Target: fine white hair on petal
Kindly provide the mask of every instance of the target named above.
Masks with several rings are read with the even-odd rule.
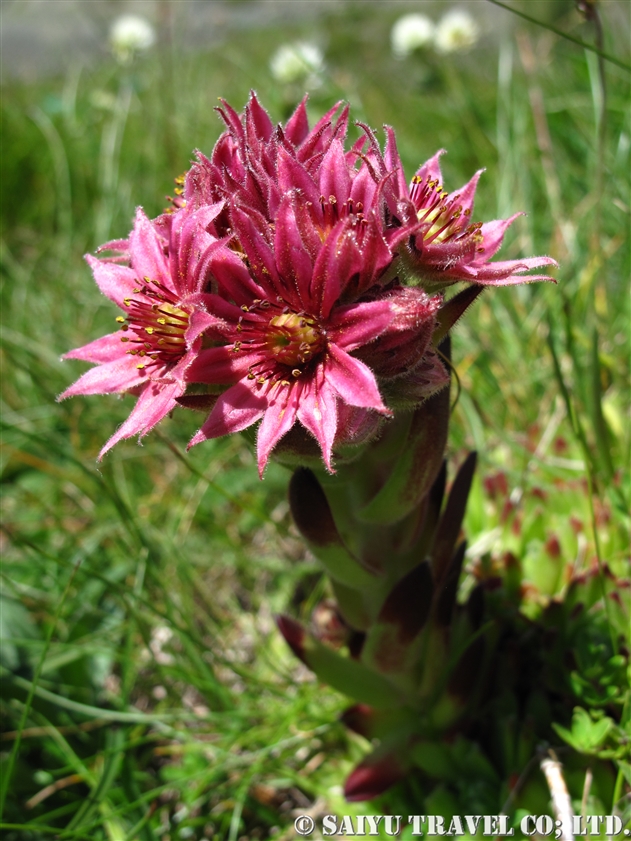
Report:
[[[311,42],[298,41],[292,43],[282,44],[275,52],[270,60],[270,71],[276,80],[283,83],[292,83],[310,77],[316,77],[324,68],[324,61],[322,52],[318,46]]]
[[[116,57],[124,63],[130,60],[135,52],[140,52],[149,49],[156,42],[156,35],[153,27],[146,18],[133,14],[126,14],[117,18],[113,23],[110,29],[110,43]]]
[[[447,53],[467,49],[475,44],[479,36],[479,27],[476,21],[468,11],[461,9],[453,9],[445,14],[436,26],[435,41],[435,48],[442,53]]]
[[[408,14],[398,19],[393,26],[391,32],[391,45],[394,54],[399,57],[405,57],[418,48],[426,46],[432,41],[435,31],[435,26],[432,20],[425,15],[417,14]]]

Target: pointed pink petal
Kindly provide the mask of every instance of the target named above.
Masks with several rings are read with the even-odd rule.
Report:
[[[220,385],[227,384],[233,384],[245,376],[251,366],[259,362],[261,358],[261,354],[250,354],[242,352],[235,353],[231,346],[202,349],[186,370],[186,378],[189,383],[203,383]]]
[[[176,398],[181,393],[178,385],[164,386],[154,383],[147,383],[130,415],[113,436],[107,442],[99,454],[99,460],[119,441],[137,434],[143,437],[161,420],[177,406]]]
[[[321,168],[319,185],[321,193],[327,203],[333,196],[338,205],[339,212],[341,212],[343,205],[347,200],[350,194],[351,182],[347,163],[342,145],[339,140],[333,140],[323,159]]]
[[[311,130],[298,150],[298,158],[301,162],[305,162],[319,152],[324,151],[332,139],[333,131],[331,127],[332,118],[339,109],[343,102],[338,102],[321,118]],[[338,122],[336,126],[342,134],[345,134],[345,128],[348,118],[348,106],[345,106],[341,114],[338,118]]]
[[[334,344],[330,344],[328,349],[329,357],[325,363],[325,371],[324,375],[327,382],[345,402],[355,406],[375,409],[385,414],[391,414],[390,410],[382,402],[374,375],[368,367],[359,360],[351,356]]]
[[[222,330],[217,324],[217,329],[220,329],[222,333],[228,330],[232,336],[238,322],[243,316],[244,312],[239,305],[228,300],[229,296],[224,297],[218,294],[210,293],[200,293],[199,295],[191,296],[190,300],[197,306],[201,306],[210,314],[225,322],[225,326]],[[243,265],[237,257],[237,265]],[[252,297],[248,297],[248,302],[252,303]],[[259,290],[259,295],[254,297],[260,297],[261,290]]]
[[[213,252],[209,267],[218,283],[219,291],[223,296],[234,301],[238,305],[249,305],[256,298],[262,299],[266,297],[266,291],[254,281],[241,258],[227,246]]]
[[[460,190],[456,190],[447,197],[448,202],[456,201],[463,209],[471,211],[473,209],[475,193],[480,176],[486,170],[482,169],[475,173],[475,174]]]
[[[383,224],[376,210],[371,210],[365,217],[360,247],[361,258],[357,290],[357,297],[368,289],[377,281],[384,270],[391,265],[393,255],[392,251],[383,238]],[[347,283],[345,294],[350,291]]]
[[[337,223],[325,241],[315,262],[309,297],[315,312],[326,319],[341,295],[349,279],[361,270],[361,261],[352,227],[352,221],[348,218]]]
[[[74,349],[63,355],[62,359],[77,359],[99,364],[111,362],[125,357],[127,347],[120,341],[124,334],[120,330],[115,333],[104,336],[79,348]]]
[[[159,237],[153,225],[142,209],[138,208],[136,214],[135,223],[129,239],[130,245],[131,264],[139,279],[149,278],[162,284],[171,291],[175,291],[169,267],[169,263],[164,251],[165,242]]]
[[[393,129],[389,126],[385,126],[386,135],[387,137],[384,158],[387,170],[395,172],[395,181],[397,194],[400,199],[406,198],[409,196],[403,168],[398,151],[396,143],[396,137]]]
[[[301,144],[308,135],[309,127],[306,106],[308,95],[305,95],[286,124],[284,131],[287,138],[291,144],[297,147]]]
[[[109,241],[103,244],[96,249],[96,253],[99,254],[104,251],[110,250],[113,251],[117,251],[127,253],[129,249],[129,243],[128,239],[118,239]]]
[[[322,366],[318,366],[311,379],[304,382],[297,413],[298,418],[302,424],[317,440],[321,448],[324,462],[329,472],[334,473],[332,465],[332,448],[337,429],[337,402],[335,393],[324,377]]]
[[[272,449],[293,425],[295,421],[302,388],[300,382],[292,382],[289,386],[273,385],[268,392],[268,405],[257,433],[257,453],[259,476],[262,478],[265,467]]]
[[[222,106],[215,108],[225,121],[234,140],[237,145],[243,161],[247,159],[245,140],[245,134],[241,119],[235,110],[223,99],[221,99]]]
[[[242,381],[232,387],[219,397],[208,419],[189,443],[189,448],[205,440],[244,430],[260,419],[264,414],[267,402],[265,398],[254,393],[251,386]]]
[[[361,202],[364,209],[364,213],[372,207],[377,190],[377,183],[369,167],[362,160],[362,166],[353,180],[350,195],[353,201],[354,207],[357,207],[357,203]]]
[[[203,207],[196,211],[190,211],[186,208],[171,215],[172,229],[169,258],[169,271],[180,296],[201,290],[207,281],[208,262],[214,252],[223,246],[223,242],[207,232],[206,228],[210,226],[224,207],[224,202],[219,202],[212,205]]]
[[[264,141],[268,141],[273,131],[273,124],[267,112],[259,103],[255,93],[251,90],[250,100],[245,110],[245,119],[247,127],[251,124],[255,130],[256,136]]]
[[[279,190],[283,193],[296,189],[302,190],[303,195],[303,201],[308,201],[315,205],[319,202],[320,192],[315,182],[304,166],[283,147],[279,148],[277,163],[278,179]]]
[[[422,165],[414,176],[423,179],[438,180],[439,184],[442,184],[442,177],[439,160],[446,150],[440,149],[435,155]]]
[[[138,369],[138,357],[129,355],[128,356],[93,368],[83,374],[76,382],[60,395],[59,400],[78,395],[104,394],[125,392],[141,384],[147,380],[147,373],[145,369]]]
[[[395,314],[392,302],[388,299],[337,307],[332,311],[327,330],[330,340],[345,351],[349,352],[371,341],[383,333],[394,319]]]
[[[139,281],[135,273],[131,268],[110,262],[100,260],[90,255],[85,255],[85,259],[92,269],[94,278],[101,292],[122,309],[126,310],[124,300],[133,294],[133,290],[138,287]]]
[[[481,246],[484,251],[477,254],[474,263],[484,263],[494,256],[501,246],[503,238],[508,228],[516,219],[525,214],[523,212],[519,212],[504,220],[495,220],[483,224],[479,232],[483,238]]]
[[[291,193],[284,196],[278,211],[275,226],[275,259],[280,274],[286,283],[291,281],[295,288],[295,293],[300,303],[300,309],[308,309],[310,302],[308,298],[308,293],[313,273],[313,260],[303,242],[296,217],[295,201],[296,197],[295,193]]]
[[[189,325],[185,334],[186,343],[190,347],[201,334],[210,329],[224,326],[225,322],[215,316],[201,310],[195,310],[189,319]]]
[[[488,284],[499,286],[513,285],[541,281],[548,281],[556,283],[554,279],[546,275],[524,275],[523,273],[531,269],[546,266],[559,266],[553,258],[542,256],[519,260],[490,263],[478,268],[474,268],[475,274],[475,282],[483,285]]]
[[[245,211],[238,207],[232,207],[231,216],[236,235],[250,263],[252,272],[262,288],[269,290],[264,297],[268,297],[274,293],[284,298],[290,306],[300,309],[301,304],[295,290],[291,284],[280,278],[276,266],[275,257],[270,240],[272,233],[264,218],[250,210]]]

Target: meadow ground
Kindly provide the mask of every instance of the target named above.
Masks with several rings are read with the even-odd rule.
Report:
[[[599,559],[628,577],[629,443],[629,70],[627,4],[600,2],[605,48],[616,64],[554,33],[551,26],[593,45],[599,35],[570,2],[513,3],[546,23],[536,26],[496,7],[474,48],[441,56],[431,48],[397,60],[390,51],[389,31],[397,16],[421,5],[359,2],[331,6],[314,21],[234,33],[208,51],[186,51],[163,30],[161,43],[124,67],[111,59],[28,85],[5,78],[2,90],[2,431],[2,738],[4,838],[112,839],[293,838],[293,812],[320,800],[331,813],[370,812],[372,807],[344,805],[339,785],[367,746],[335,722],[346,700],[320,684],[295,659],[274,627],[273,614],[284,610],[305,617],[327,588],[318,566],[305,552],[288,517],[286,469],[272,463],[260,483],[249,444],[238,436],[211,441],[186,454],[186,443],[199,424],[197,415],[180,410],[142,443],[124,442],[99,465],[97,451],[129,412],[132,398],[94,397],[55,402],[85,366],[59,360],[62,353],[112,329],[114,308],[98,293],[82,257],[107,239],[127,235],[136,204],[156,216],[196,147],[209,154],[222,126],[213,108],[221,95],[240,110],[253,87],[275,121],[286,119],[304,92],[304,82],[282,84],[270,77],[269,58],[280,44],[297,39],[315,40],[323,48],[325,67],[310,91],[309,111],[314,120],[340,98],[350,102],[355,120],[395,126],[408,177],[440,147],[447,190],[486,166],[477,194],[477,219],[503,218],[524,209],[505,242],[503,258],[549,253],[559,261],[558,283],[487,291],[454,334],[453,357],[461,392],[452,417],[449,451],[456,463],[473,447],[481,457],[466,522],[470,564],[486,553],[512,550],[548,594],[561,592],[567,563],[577,570]],[[436,18],[446,4],[425,5]]]

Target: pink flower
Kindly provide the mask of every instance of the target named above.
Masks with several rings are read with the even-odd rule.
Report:
[[[385,240],[383,183],[368,160],[362,160],[357,149],[345,153],[342,143],[346,130],[346,108],[334,123],[335,107],[309,132],[304,100],[284,128],[275,128],[253,95],[241,118],[226,103],[220,110],[229,128],[218,142],[209,161],[201,156],[187,177],[185,191],[188,208],[225,197],[225,208],[217,222],[216,233],[230,235],[229,247],[216,252],[211,263],[214,291],[209,302],[210,311],[225,322],[225,344],[202,350],[185,375],[190,382],[232,386],[220,395],[206,422],[190,444],[245,429],[260,421],[257,445],[260,474],[277,443],[290,452],[298,438],[294,426],[298,423],[313,436],[330,471],[335,448],[361,443],[375,434],[389,410],[380,393],[381,382],[417,372],[410,386],[417,403],[447,382],[447,374],[436,356],[428,350],[440,298],[431,298],[420,290],[404,290],[386,277],[394,255]],[[373,349],[369,364],[360,358]]]
[[[439,159],[445,150],[439,151],[416,172],[408,189],[396,147],[394,132],[388,128],[385,156],[381,162],[375,139],[371,136],[371,157],[379,166],[380,172],[389,172],[391,177],[386,192],[389,210],[393,218],[409,235],[407,250],[400,254],[413,272],[419,272],[422,279],[429,282],[429,288],[467,281],[477,284],[498,286],[553,279],[545,275],[523,275],[529,270],[547,266],[558,266],[554,259],[544,256],[505,261],[490,262],[501,246],[506,229],[523,213],[516,213],[508,219],[482,223],[473,221],[474,197],[481,170],[459,190],[449,193],[443,188]],[[401,242],[401,228],[396,229],[397,242]]]
[[[86,259],[102,292],[123,310],[124,315],[117,318],[121,329],[65,354],[65,358],[84,360],[98,365],[81,376],[59,399],[79,395],[131,392],[138,395],[138,401],[130,416],[109,440],[100,453],[100,458],[118,441],[136,434],[142,437],[177,405],[176,399],[186,391],[185,374],[201,348],[201,333],[216,325],[218,320],[206,311],[206,296],[203,292],[209,259],[221,243],[205,231],[221,209],[221,205],[213,205],[192,213],[183,210],[151,222],[139,208],[129,241],[121,240],[108,243],[106,247],[123,252],[122,256],[100,260],[87,254]]]
[[[215,254],[211,267],[219,289],[209,303],[213,313],[224,320],[226,345],[202,350],[186,374],[190,382],[234,384],[219,397],[209,417],[190,444],[244,429],[261,420],[258,435],[258,461],[261,474],[274,447],[298,420],[318,441],[326,466],[332,471],[332,448],[338,431],[339,403],[387,415],[389,411],[382,401],[374,373],[352,353],[383,334],[394,319],[394,309],[389,299],[341,303],[350,287],[375,284],[377,263],[369,263],[371,234],[366,236],[366,250],[362,249],[364,227],[354,214],[344,215],[326,236],[322,208],[311,206],[295,191],[284,195],[273,232],[262,219],[233,206],[230,217],[239,243],[250,267],[228,247]]]
[[[284,127],[275,126],[253,92],[242,116],[238,115],[225,100],[217,109],[227,126],[227,131],[218,139],[210,159],[197,151],[198,160],[189,171],[186,181],[184,196],[189,205],[198,206],[224,200],[230,200],[258,212],[269,222],[274,221],[284,194],[289,190],[306,186],[308,191],[318,179],[318,171],[326,165],[326,156],[333,142],[338,140],[338,150],[345,139],[348,123],[348,105],[340,111],[341,103],[337,104],[324,115],[310,131],[308,121],[305,97]],[[219,231],[223,235],[228,226],[227,210],[217,222]],[[330,194],[328,190],[321,195],[328,201]]]

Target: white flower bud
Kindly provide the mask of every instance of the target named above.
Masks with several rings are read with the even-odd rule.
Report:
[[[122,64],[130,63],[135,53],[147,50],[155,43],[156,37],[154,29],[146,19],[137,15],[128,14],[118,17],[111,26],[110,33],[110,43],[116,59]]]
[[[300,41],[289,44],[282,44],[273,55],[270,61],[270,69],[273,77],[278,81],[284,83],[290,83],[309,78],[315,81],[324,68],[323,56],[320,48],[313,43]]]
[[[466,10],[454,9],[444,15],[436,27],[435,44],[437,51],[444,53],[448,53],[469,48],[476,43],[479,35],[479,28],[473,17]]]
[[[429,18],[420,14],[409,14],[397,19],[391,31],[391,45],[394,54],[399,57],[405,57],[418,48],[426,46],[431,42],[434,36],[435,28],[433,21]]]

